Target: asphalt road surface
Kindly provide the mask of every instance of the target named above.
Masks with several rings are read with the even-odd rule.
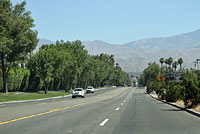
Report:
[[[120,87],[122,88],[115,88],[100,90],[94,93],[87,94],[85,98],[79,98],[73,99],[70,97],[52,100],[43,101],[0,105],[0,134],[200,134],[200,118],[181,110],[152,98],[147,94],[145,93],[144,89],[140,88]]]

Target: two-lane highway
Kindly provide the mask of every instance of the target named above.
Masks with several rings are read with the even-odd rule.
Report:
[[[195,116],[171,106],[151,98],[148,94],[145,93],[144,89],[124,87],[121,88],[107,89],[96,92],[93,94],[86,95],[85,99],[79,98],[73,99],[70,97],[60,99],[37,102],[33,102],[16,104],[6,104],[0,106],[0,133],[5,134],[65,134],[69,133],[76,134],[170,134],[199,134],[200,130],[200,119]]]

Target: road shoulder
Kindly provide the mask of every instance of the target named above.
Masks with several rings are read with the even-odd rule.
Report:
[[[158,97],[156,94],[149,94],[149,96],[150,96],[154,99],[155,99],[164,103],[175,107],[182,110],[187,112],[198,117],[200,117],[200,112],[196,111],[195,110],[186,108],[175,103],[167,102],[163,100],[162,100],[159,98]]]

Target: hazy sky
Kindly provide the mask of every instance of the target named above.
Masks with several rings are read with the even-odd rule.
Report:
[[[27,9],[32,12],[32,17],[34,18],[36,26],[34,29],[38,30],[40,38],[45,38],[54,41],[62,39],[66,41],[67,40],[103,40],[112,43],[121,44],[140,39],[154,37],[162,37],[175,35],[200,29],[200,0],[27,0]],[[10,0],[15,4],[23,0]]]

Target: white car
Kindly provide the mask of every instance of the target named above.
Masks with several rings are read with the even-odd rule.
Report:
[[[94,89],[95,90],[92,86],[90,86],[86,89],[86,93],[94,93]]]
[[[85,97],[85,93],[83,89],[84,88],[75,88],[72,92],[72,98],[80,97],[84,98]]]

